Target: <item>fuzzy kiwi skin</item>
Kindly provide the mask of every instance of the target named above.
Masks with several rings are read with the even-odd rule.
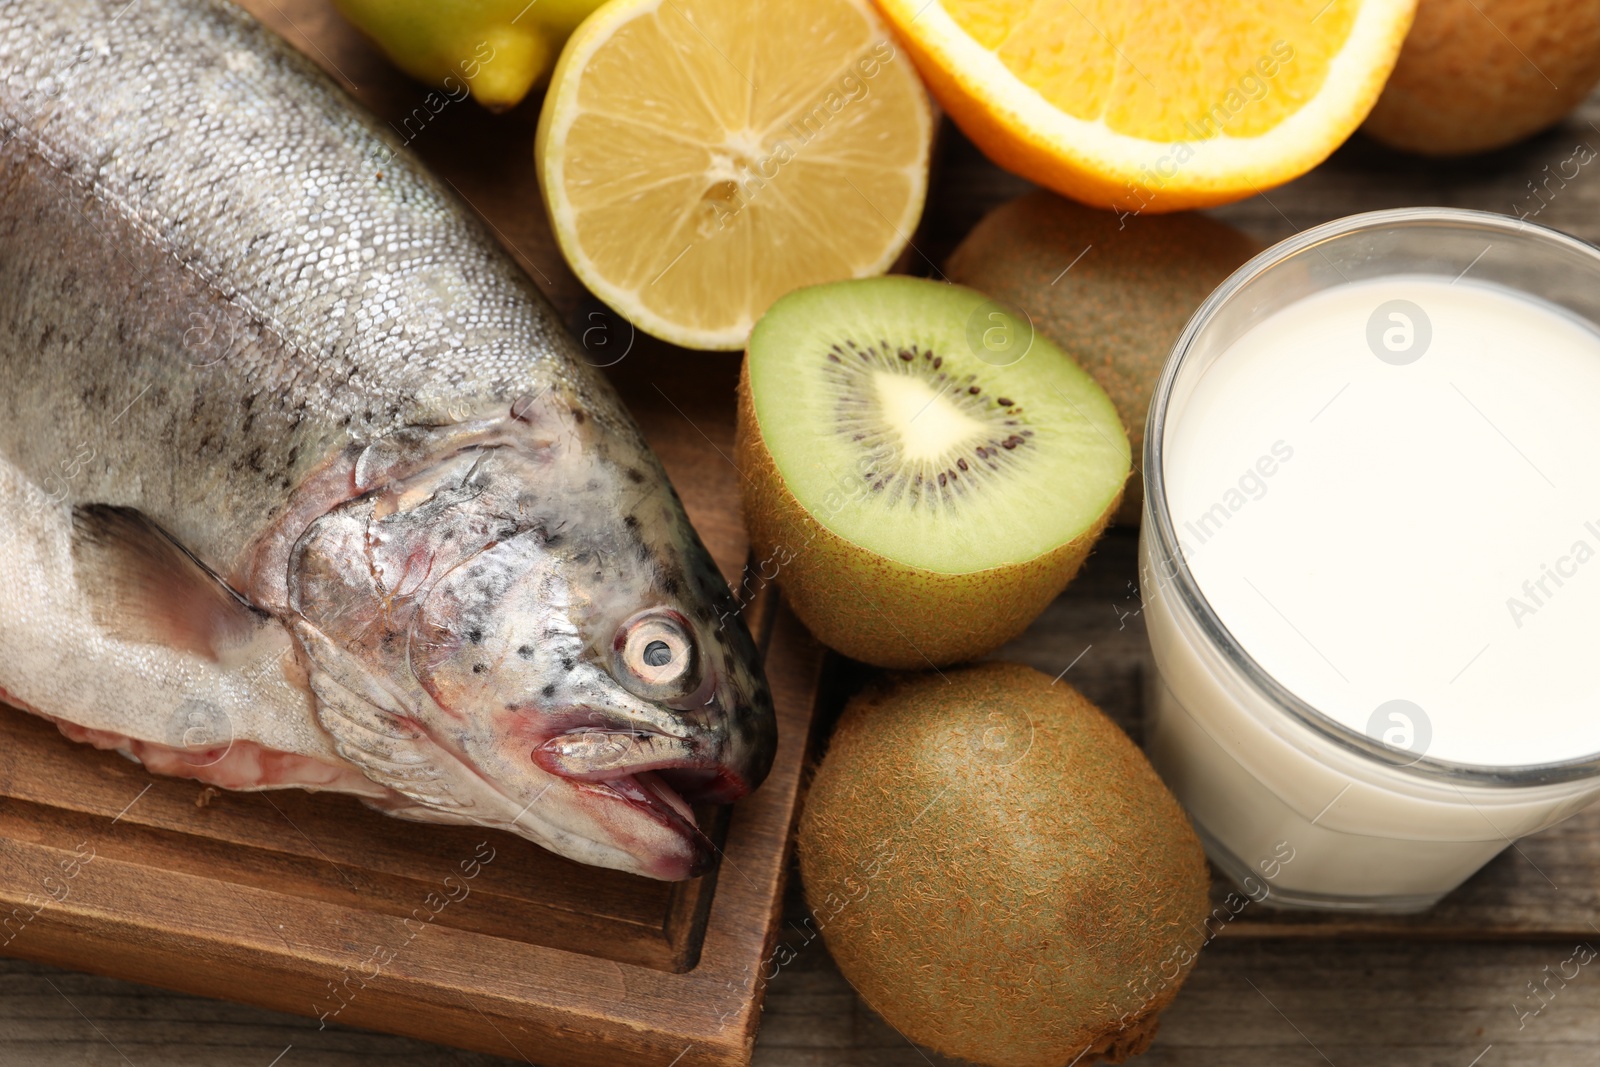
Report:
[[[963,574],[949,574],[907,566],[842,538],[825,527],[789,489],[763,439],[750,393],[748,353],[739,378],[735,462],[742,475],[744,519],[756,558],[778,568],[778,580],[793,611],[821,643],[852,658],[881,667],[913,670],[978,658],[1022,633],[1072,580],[1116,510],[1121,490],[1100,517],[1079,537],[1029,561]]]
[[[1587,96],[1600,78],[1600,3],[1595,0],[1497,0],[1480,5],[1476,0],[1422,0],[1384,90],[1362,126],[1362,132],[1391,147],[1441,159],[1505,148],[1556,123]]]
[[[1102,211],[1037,190],[1000,206],[979,222],[948,259],[947,277],[1024,311],[1039,331],[1080,364],[1109,395],[1129,434],[1135,465],[1141,464],[1146,420],[1154,386],[1178,337],[1193,312],[1225,278],[1265,246],[1227,224],[1196,214],[1137,215]],[[1142,480],[1137,472],[1115,518],[1118,523],[1139,524],[1143,500]]]
[[[909,1038],[941,1053],[996,1067],[1048,1067],[1122,1060],[1149,1047],[1159,1014],[1175,997],[1206,938],[1209,874],[1200,843],[1181,809],[1136,745],[1079,692],[1023,665],[992,663],[948,672],[894,677],[850,700],[805,801],[797,845],[807,902],[840,969],[869,1005]]]

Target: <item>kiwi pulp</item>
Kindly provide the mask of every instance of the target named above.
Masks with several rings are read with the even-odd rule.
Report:
[[[1115,508],[1131,467],[1128,438],[1110,400],[1094,380],[1018,315],[970,289],[921,279],[893,276],[820,285],[791,293],[776,302],[751,333],[741,384],[738,449],[745,485],[745,511],[757,557],[775,567],[794,610],[824,643],[858,659],[894,668],[938,665],[980,655],[1020,632],[1071,579]]]

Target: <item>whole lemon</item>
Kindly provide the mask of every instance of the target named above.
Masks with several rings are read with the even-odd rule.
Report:
[[[334,5],[381,48],[396,65],[415,78],[451,91],[460,85],[485,107],[498,111],[514,106],[536,85],[547,79],[567,38],[603,0],[336,0]]]

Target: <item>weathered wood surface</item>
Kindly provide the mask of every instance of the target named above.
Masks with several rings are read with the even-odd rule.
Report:
[[[1593,1062],[1600,1025],[1600,979],[1589,964],[1567,983],[1554,977],[1580,940],[1600,946],[1600,811],[1520,843],[1428,915],[1402,920],[1311,919],[1248,909],[1207,950],[1141,1064],[1193,1067],[1322,1064],[1422,1067],[1540,1067]],[[558,1064],[543,1048],[525,1047],[521,1059],[503,1059],[318,1023],[287,1015],[9,960],[0,960],[0,1067],[135,1064],[265,1067]],[[1554,177],[1580,144],[1600,152],[1600,98],[1557,128],[1513,149],[1469,161],[1424,163],[1356,139],[1319,170],[1284,188],[1213,213],[1268,241],[1352,212],[1407,205],[1444,204],[1521,214],[1592,241],[1600,240],[1600,182],[1586,165],[1565,182]],[[1002,655],[1066,676],[1137,734],[1141,671],[1147,670],[1130,532],[1113,531],[1074,587]],[[805,941],[803,893],[791,883],[782,930],[796,956],[770,982],[754,1062],[762,1067],[899,1067],[949,1062],[916,1048],[875,1016],[850,990],[819,943]],[[469,105],[453,105],[419,136],[414,146],[489,216],[545,292],[576,322],[587,323],[582,291],[562,267],[544,225],[531,170],[532,107],[493,120]],[[957,134],[946,136],[927,217],[908,268],[930,275],[983,212],[1030,187],[988,164]],[[383,113],[404,114],[416,96],[318,0],[247,0],[246,5],[282,30]],[[615,371],[631,403],[658,391],[672,402],[655,407],[715,431],[725,420],[726,359],[672,356],[642,342]],[[721,559],[741,542],[737,524],[720,515],[694,516]],[[702,471],[729,492],[738,482],[730,463]],[[473,168],[491,156],[497,162],[487,183]]]

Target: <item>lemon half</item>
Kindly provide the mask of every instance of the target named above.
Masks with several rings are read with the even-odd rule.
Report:
[[[612,0],[578,29],[556,67],[541,115],[536,151],[539,178],[555,236],[571,268],[595,295],[647,332],[682,346],[704,349],[741,349],[754,323],[777,298],[800,286],[883,273],[909,242],[924,205],[933,125],[932,108],[911,61],[867,0]]]

